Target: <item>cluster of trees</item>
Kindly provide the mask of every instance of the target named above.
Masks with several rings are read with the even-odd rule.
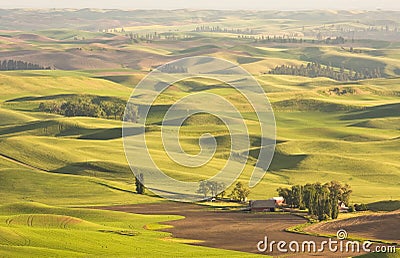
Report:
[[[158,32],[143,34],[143,35],[136,33],[130,32],[124,35],[129,38],[131,40],[145,40],[149,41],[154,40],[161,39],[161,34],[156,33]]]
[[[349,94],[354,94],[355,92],[355,90],[351,88],[339,89],[341,88],[336,87],[332,89],[327,90],[329,94],[335,94],[339,96]]]
[[[123,27],[119,29],[117,28],[113,28],[103,29],[99,29],[99,32],[108,33],[117,33],[119,32],[124,33],[125,31],[125,30]]]
[[[302,39],[304,38],[298,38],[285,35],[281,36],[275,36],[277,35],[271,36],[269,35],[265,36],[263,35],[255,39],[256,42],[265,43],[269,42],[280,43],[302,43],[306,41]]]
[[[303,35],[311,37],[315,37],[319,40],[328,37],[335,37],[333,36],[351,38],[353,43],[355,38],[358,39],[363,39],[386,40],[392,41],[400,38],[400,29],[397,24],[392,23],[390,24],[374,24],[374,22],[369,22],[368,27],[364,26],[356,26],[349,24],[330,24],[332,25],[324,24],[324,25],[314,29],[305,31],[303,28]]]
[[[28,62],[13,60],[4,60],[0,62],[0,69],[1,71],[18,70],[49,70],[52,68],[50,67],[46,67]]]
[[[116,98],[93,96],[79,96],[75,97],[72,97],[66,100],[56,101],[42,102],[39,106],[39,110],[43,112],[53,113],[63,115],[68,117],[83,116],[92,117],[109,118],[117,120],[122,120],[124,117],[124,115],[126,104],[123,100]],[[133,122],[136,122],[138,118],[138,114],[137,107],[132,105],[127,111],[125,115],[125,120]]]
[[[326,220],[330,218],[335,219],[338,217],[339,211],[339,206],[338,208],[339,201],[348,205],[352,191],[347,184],[343,185],[336,181],[332,181],[325,184],[318,183],[302,185],[296,185],[289,188],[278,188],[277,190],[278,194],[284,198],[286,203],[292,208],[308,209],[309,214],[314,216],[320,220]]]
[[[360,26],[355,26],[347,24],[333,24],[329,25],[325,24],[316,29],[320,33],[321,31],[330,32],[330,33],[335,32],[345,33],[358,32],[380,31],[383,32],[400,32],[400,28],[395,24],[391,24],[377,25],[372,23],[374,22],[370,22],[370,24],[368,27]]]
[[[248,196],[250,193],[250,189],[244,185],[240,182],[237,182],[234,188],[229,196],[232,199],[236,201],[242,202],[246,201]]]
[[[205,197],[210,196],[211,198],[215,198],[219,197],[224,198],[225,194],[226,194],[224,190],[225,190],[226,185],[223,183],[213,181],[209,181],[203,180],[205,181],[200,181],[198,191],[197,189],[197,193],[205,195],[203,196]]]
[[[299,66],[291,65],[285,65],[277,66],[269,71],[269,74],[273,74],[290,75],[310,77],[312,78],[317,77],[325,77],[333,79],[339,81],[354,81],[358,80],[374,78],[379,78],[383,76],[379,67],[372,70],[367,68],[356,71],[352,70],[345,70],[343,66],[338,70],[328,65],[328,66],[313,62],[306,65],[303,64]]]
[[[235,29],[231,28],[232,29],[226,28],[222,28],[219,26],[206,26],[202,25],[204,26],[199,26],[193,31],[196,32],[216,32],[227,33],[242,34],[251,35],[258,34],[252,29],[247,28],[245,29],[238,29],[240,28]]]
[[[226,193],[225,191],[226,185],[223,183],[212,181],[202,181],[199,183],[199,187],[196,193],[203,194],[206,199],[208,197],[213,198],[219,198],[223,199],[225,197]],[[228,195],[231,199],[235,201],[242,202],[246,201],[247,198],[250,193],[250,192],[249,188],[244,185],[243,183],[239,182],[237,182],[234,188],[230,194]]]
[[[304,43],[317,44],[324,44],[331,45],[342,44],[346,43],[346,39],[340,36],[336,37],[332,37],[322,38],[322,36],[318,36],[319,39],[303,39],[300,35],[296,34],[293,35],[263,35],[259,36],[247,35],[238,35],[239,40],[240,39],[247,39],[254,40],[255,43],[269,43],[292,44],[300,44]],[[354,40],[351,41],[354,42]]]
[[[326,37],[325,39],[323,35],[320,31],[316,36],[318,42],[323,42],[327,44],[344,44],[346,41],[344,37],[340,36],[332,37]]]
[[[188,69],[184,67],[179,66],[170,64],[165,64],[159,68],[160,71],[166,73],[187,73],[188,71]]]
[[[328,44],[344,44],[346,42],[344,38],[340,36],[333,38],[329,37],[325,39],[325,43]]]
[[[400,28],[395,25],[396,26],[391,26],[387,24],[383,26],[371,26],[365,29],[361,29],[361,30],[366,31],[373,31],[390,32],[400,32]]]
[[[192,38],[192,36],[186,35],[179,35],[173,32],[169,32],[159,33],[155,32],[151,33],[142,34],[130,32],[125,34],[125,35],[131,42],[132,43],[137,43],[140,41],[144,41],[148,43],[151,43],[152,41],[159,40],[176,40]]]
[[[190,38],[190,36],[186,35],[179,35],[173,32],[163,32],[165,33],[151,32],[142,34],[126,31],[122,26],[122,28],[100,29],[99,28],[99,32],[108,33],[121,33],[126,36],[125,37],[129,39],[131,43],[138,43],[141,41],[148,42],[146,43],[151,43],[152,41],[165,39],[166,40],[178,40],[184,38]]]

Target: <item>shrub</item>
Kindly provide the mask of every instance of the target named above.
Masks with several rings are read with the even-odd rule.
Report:
[[[355,204],[354,207],[355,210],[358,211],[365,211],[367,210],[367,206],[364,204]]]

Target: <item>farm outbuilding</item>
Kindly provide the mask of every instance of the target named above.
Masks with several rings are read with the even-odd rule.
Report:
[[[340,201],[338,203],[339,212],[348,212],[349,208],[346,206],[344,202]]]
[[[271,212],[275,211],[275,209],[280,207],[283,204],[284,200],[282,197],[276,197],[266,200],[254,200],[249,202],[250,210],[252,211],[256,211],[260,212],[265,211],[271,211]]]

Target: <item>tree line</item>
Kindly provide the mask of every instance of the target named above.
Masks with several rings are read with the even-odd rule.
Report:
[[[321,37],[317,39],[305,39],[300,35],[296,33],[290,35],[285,34],[283,35],[261,35],[259,36],[244,34],[236,36],[240,39],[252,40],[256,43],[269,43],[292,44],[304,44],[302,43],[314,44],[337,45],[346,43],[348,41],[343,37],[339,36],[335,37],[329,37],[325,38]],[[351,42],[354,43],[354,39],[352,39]]]
[[[335,25],[334,24],[328,25],[326,24],[311,31],[304,31],[303,27],[303,32],[305,36],[310,36],[315,37],[319,40],[325,37],[331,37],[335,35],[341,35],[337,37],[346,37],[351,38],[353,43],[355,38],[362,39],[367,39],[386,40],[388,39],[392,41],[394,38],[398,38],[400,29],[396,24],[376,25],[370,24],[370,27],[358,26],[353,26],[349,24],[345,24]]]
[[[307,40],[300,37],[300,38],[293,36],[286,35],[280,36],[275,36],[277,35],[271,36],[269,35],[265,36],[263,35],[258,37],[254,37],[255,42],[266,43],[270,42],[277,43],[313,43],[332,45],[343,44],[346,42],[345,38],[341,37],[342,36],[334,37],[328,37],[324,39],[322,38],[318,38],[318,40],[312,39]]]
[[[333,79],[339,81],[354,81],[366,79],[377,78],[382,78],[382,73],[380,68],[370,69],[366,68],[357,70],[357,71],[351,69],[346,71],[344,67],[342,67],[338,70],[328,65],[323,65],[313,62],[306,65],[302,64],[298,66],[294,65],[285,65],[277,66],[268,72],[270,74],[289,75],[309,77],[313,78],[318,77],[325,77]]]
[[[307,208],[309,214],[314,216],[320,220],[326,220],[330,218],[335,219],[338,217],[339,211],[339,202],[342,202],[348,206],[350,200],[350,196],[352,192],[349,185],[343,185],[339,182],[335,181],[330,182],[325,184],[317,183],[301,185],[295,185],[290,188],[278,188],[277,191],[279,195],[285,199],[286,204],[293,208],[305,209]]]
[[[93,96],[75,96],[77,97],[72,97],[66,100],[42,102],[39,105],[39,111],[58,114],[70,117],[80,116],[104,118],[109,119],[122,120],[124,117],[126,121],[136,122],[138,118],[138,112],[137,107],[133,105],[125,112],[126,102],[122,100],[117,98]]]
[[[257,34],[255,31],[255,30],[249,28],[243,29],[242,29],[236,28],[238,29],[232,28],[223,28],[219,26],[207,26],[203,25],[195,28],[196,29],[192,31],[195,32],[211,32],[228,33],[241,34],[252,35]]]
[[[166,64],[158,68],[161,72],[166,73],[187,73],[188,71],[189,70],[185,67],[170,64]]]
[[[51,68],[52,67],[47,67],[36,64],[31,63],[29,62],[14,60],[2,60],[4,61],[0,61],[0,70],[2,71],[21,70],[50,70]]]

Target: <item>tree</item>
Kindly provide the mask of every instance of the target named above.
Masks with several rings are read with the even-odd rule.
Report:
[[[294,207],[302,207],[304,206],[303,201],[303,186],[299,185],[294,185],[296,186],[292,186],[291,192],[292,198],[292,203]]]
[[[330,216],[332,219],[336,219],[338,216],[339,210],[338,206],[339,202],[339,200],[342,200],[342,193],[343,193],[341,184],[339,182],[335,181],[331,181],[331,182],[326,184],[329,189],[330,193],[329,197],[331,210]]]
[[[231,198],[237,201],[243,202],[246,201],[247,198],[250,193],[250,190],[240,182],[237,182],[235,186],[230,195]]]
[[[117,118],[121,119],[124,111],[125,109],[126,108],[122,105],[117,104],[119,103],[113,103],[113,106],[112,104],[111,110],[115,120],[117,120]]]
[[[209,181],[203,180],[205,181],[200,181],[198,191],[197,189],[197,193],[202,194],[203,194],[205,198],[210,193],[212,198],[215,198],[219,195],[223,197],[225,194],[225,188],[226,188],[224,183],[213,181]]]
[[[107,118],[111,117],[113,113],[112,112],[112,103],[108,101],[105,101],[101,103],[101,106],[103,110],[105,115]]]
[[[290,207],[292,204],[291,191],[287,188],[285,188],[279,187],[277,190],[279,196],[283,197],[287,205],[288,204]]]
[[[347,184],[345,184],[342,188],[341,186],[342,195],[341,193],[340,200],[343,202],[347,205],[349,205],[350,201],[350,196],[352,192],[351,187]]]
[[[212,181],[207,181],[206,183],[206,187],[208,187],[208,188],[211,193],[211,197],[217,197],[217,196],[220,192],[224,191],[225,187],[225,184],[223,183]]]
[[[138,107],[131,103],[128,103],[126,107],[124,117],[124,121],[128,122],[132,122],[135,123],[139,119],[138,112]]]
[[[224,198],[226,194],[226,191],[224,190],[220,192],[217,196],[218,198],[218,195],[221,199],[225,199]]]
[[[136,192],[139,194],[143,194],[145,193],[144,180],[144,176],[141,172],[140,174],[136,176],[135,184],[136,186]]]
[[[197,189],[197,193],[205,195],[204,196],[204,197],[208,197],[207,196],[210,190],[209,189],[207,183],[207,181],[200,181],[198,191]]]
[[[306,208],[307,207],[309,209],[309,213],[310,213],[310,209],[312,196],[312,189],[313,189],[311,185],[310,184],[306,184],[303,188],[303,200]]]
[[[278,194],[285,199],[286,204],[293,208],[304,207],[304,198],[303,189],[304,187],[300,185],[296,185],[289,188],[281,188],[281,187],[277,189]]]

